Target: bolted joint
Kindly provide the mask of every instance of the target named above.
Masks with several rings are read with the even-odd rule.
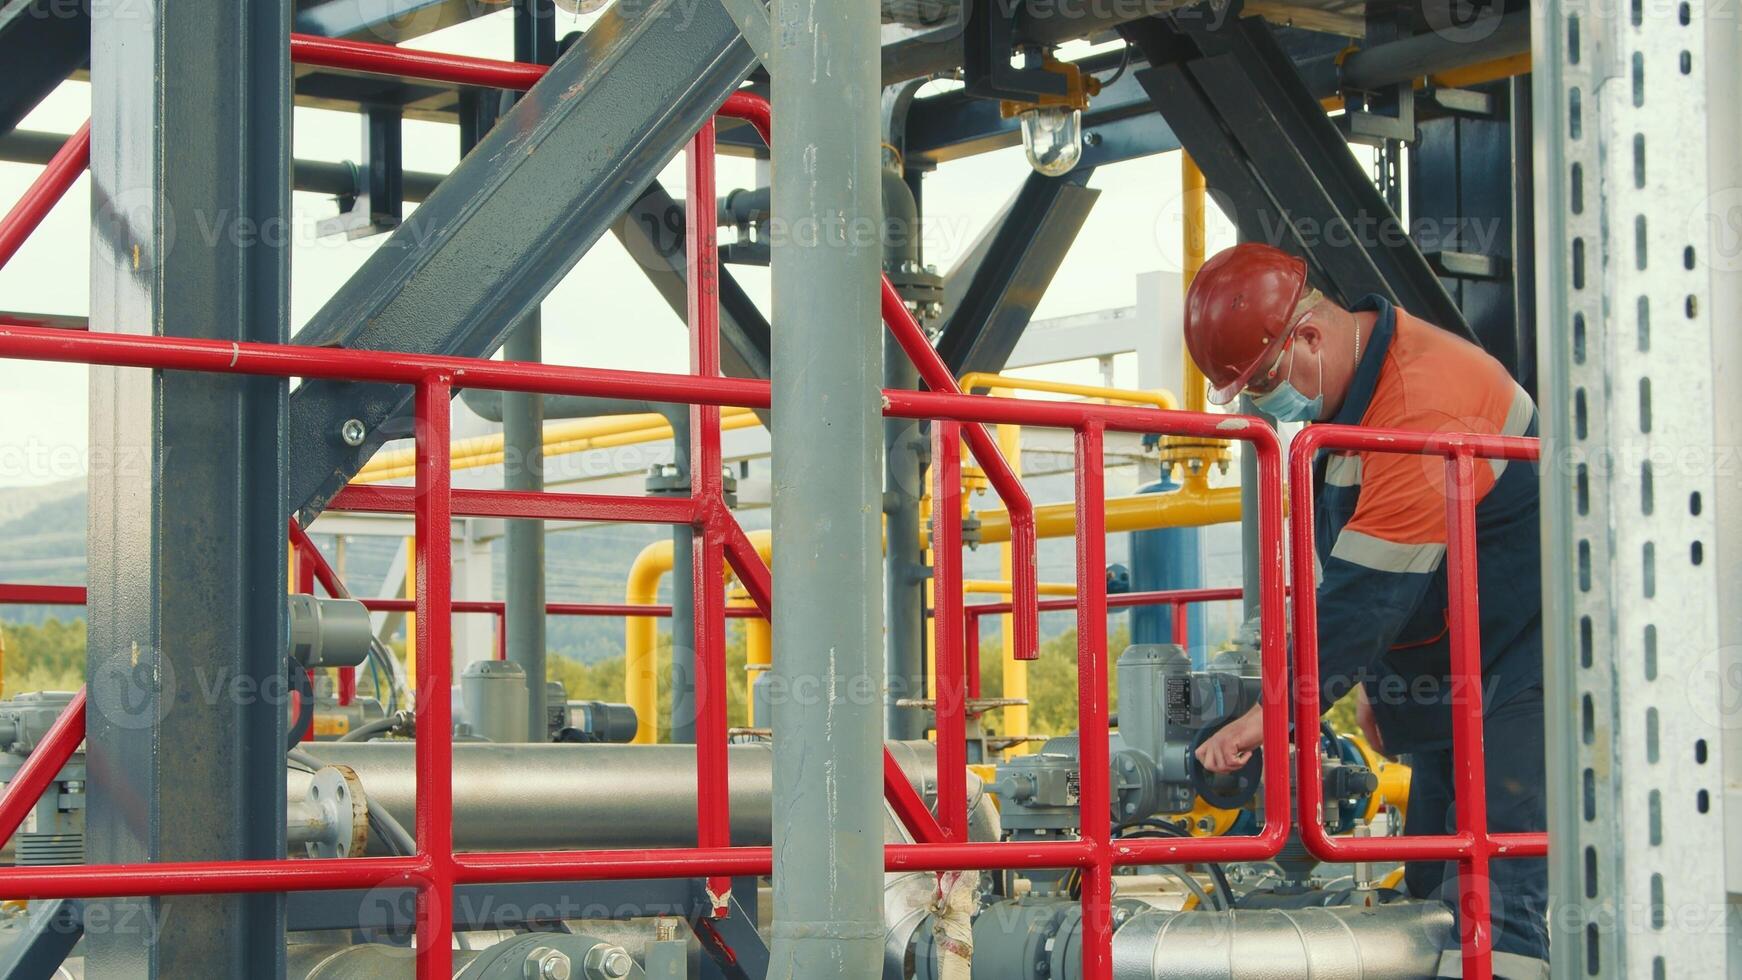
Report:
[[[621,980],[629,976],[634,966],[634,961],[622,947],[606,944],[598,944],[588,951],[583,966],[585,977],[589,980]]]
[[[572,969],[572,961],[567,954],[553,948],[541,946],[532,949],[528,954],[523,967],[523,976],[528,980],[570,980]]]
[[[361,420],[356,418],[351,418],[342,423],[340,430],[340,437],[344,444],[353,448],[361,446],[365,440],[367,433],[367,428]]]

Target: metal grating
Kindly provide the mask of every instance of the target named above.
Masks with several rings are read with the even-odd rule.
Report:
[[[1555,976],[1719,976],[1729,958],[1722,779],[1726,667],[1719,489],[1728,462],[1713,419],[1735,411],[1716,402],[1729,394],[1715,384],[1727,360],[1715,301],[1732,294],[1728,257],[1711,249],[1713,207],[1724,195],[1702,148],[1727,144],[1708,119],[1708,43],[1734,31],[1733,15],[1692,2],[1570,0],[1535,7],[1539,166],[1544,453],[1544,554],[1551,790],[1552,932]]]

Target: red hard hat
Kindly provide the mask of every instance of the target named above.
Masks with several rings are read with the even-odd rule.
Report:
[[[1188,352],[1210,382],[1209,401],[1219,406],[1232,401],[1260,369],[1271,361],[1287,338],[1302,298],[1309,293],[1306,265],[1302,260],[1267,244],[1243,243],[1219,252],[1202,266],[1187,291],[1183,335]]]

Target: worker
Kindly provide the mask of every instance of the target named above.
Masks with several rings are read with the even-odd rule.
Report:
[[[1469,341],[1372,295],[1347,310],[1312,287],[1303,261],[1267,244],[1240,244],[1205,263],[1187,292],[1184,334],[1189,353],[1210,382],[1209,401],[1225,405],[1242,393],[1276,422],[1330,423],[1402,430],[1535,436],[1538,424],[1534,402],[1499,362]],[[1328,708],[1353,689],[1363,734],[1387,755],[1407,754],[1413,770],[1405,834],[1455,832],[1451,701],[1462,693],[1450,680],[1446,574],[1446,481],[1441,457],[1364,452],[1326,452],[1315,463],[1314,533],[1317,544],[1321,706]],[[1538,474],[1527,464],[1479,460],[1476,469],[1476,529],[1488,822],[1491,833],[1545,830]],[[1548,976],[1545,859],[1498,859],[1489,865],[1495,975],[1518,979]],[[1197,757],[1211,771],[1229,772],[1243,767],[1263,740],[1261,706],[1230,723],[1202,744]],[[1407,889],[1417,898],[1437,897],[1457,907],[1457,865],[1416,862],[1406,868]],[[1456,949],[1443,953],[1440,976],[1462,976]]]

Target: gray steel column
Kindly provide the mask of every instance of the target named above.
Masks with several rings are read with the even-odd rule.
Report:
[[[1732,14],[1701,3],[1659,13],[1583,0],[1533,5],[1540,393],[1544,682],[1548,785],[1550,932],[1556,978],[1735,976],[1742,972],[1742,932],[1730,926],[1742,880],[1742,801],[1737,790],[1742,762],[1742,625],[1736,598],[1742,583],[1742,494],[1734,464],[1742,402],[1735,378],[1742,363],[1742,244],[1736,235],[1742,200],[1742,121],[1732,109],[1742,78],[1742,39]]]
[[[283,858],[286,597],[285,380],[95,368],[91,370],[87,684],[89,689],[87,859],[97,862]],[[288,338],[289,0],[230,3],[159,0],[100,12],[92,31],[92,221],[90,314],[94,330],[281,343]],[[283,897],[251,894],[91,902],[87,910],[112,925],[86,935],[87,973],[108,978],[283,976]],[[154,923],[157,941],[142,929],[114,928],[123,922]]]
[[[925,671],[926,625],[924,592],[925,566],[919,541],[921,532],[920,501],[925,471],[921,456],[926,441],[919,422],[902,419],[886,419],[883,424],[885,447],[885,535],[886,737],[893,739],[924,739],[928,720],[924,709],[896,707],[900,699],[926,697]],[[885,331],[883,385],[890,389],[915,389],[919,384],[916,370],[892,335]]]
[[[527,740],[546,741],[546,628],[545,533],[543,520],[512,520],[507,522],[505,616],[507,659],[525,670],[529,707]],[[544,464],[542,446],[544,415],[541,396],[504,391],[502,399],[505,459],[504,486],[508,490],[539,491],[544,490]],[[506,359],[535,362],[541,360],[541,315],[536,310],[524,318],[503,346]]]
[[[887,418],[882,425],[885,443],[884,515],[886,648],[885,733],[889,739],[923,739],[927,731],[927,713],[922,709],[896,707],[900,699],[926,697],[925,565],[920,544],[920,500],[924,487],[923,455],[928,443],[919,422]],[[895,184],[885,173],[884,271],[905,272],[922,261],[918,198],[906,183]],[[890,332],[883,332],[883,387],[909,391],[918,387],[918,371]],[[892,144],[904,137],[889,131],[885,135]],[[919,173],[906,174],[912,185],[919,184]]]
[[[528,693],[528,740],[539,742],[548,740],[546,712],[546,629],[545,532],[543,520],[510,520],[506,531],[506,658],[524,669]],[[542,396],[510,392],[503,392],[504,459],[504,487],[509,490],[543,492],[544,486],[542,439],[544,417]],[[517,60],[549,63],[555,60],[554,9],[550,0],[515,0],[515,53]],[[505,359],[533,362],[542,361],[541,312],[535,305],[504,342]]]
[[[774,452],[773,506],[776,676],[785,687],[774,700],[774,916],[771,979],[866,978],[880,974],[882,949],[881,665],[880,487],[882,440],[880,417],[881,350],[877,284],[880,258],[879,13],[873,5],[824,0],[777,0],[773,5],[773,217],[778,227],[772,259]]]
[[[697,710],[696,697],[696,675],[694,573],[693,563],[694,531],[689,525],[672,527],[673,559],[669,577],[672,614],[670,618],[671,657],[668,688],[670,693],[669,742],[692,745],[696,739]],[[673,432],[673,462],[682,476],[679,487],[672,491],[687,494],[692,483],[689,465],[691,448],[689,406],[661,406]]]

